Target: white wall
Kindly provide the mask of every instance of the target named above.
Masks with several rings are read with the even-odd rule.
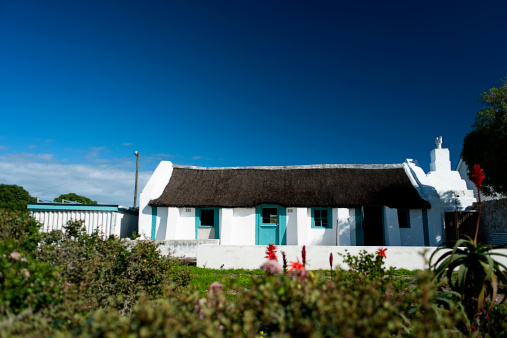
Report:
[[[337,215],[335,209],[331,209],[333,210],[330,216],[329,223],[330,221],[330,228],[321,228],[323,229],[316,228],[312,228],[311,225],[312,220],[311,217],[311,208],[307,208],[307,214],[303,224],[308,230],[308,241],[300,244],[313,245],[336,245],[336,233]]]
[[[390,246],[397,246],[401,245],[400,234],[397,209],[387,208],[389,207],[384,207],[383,214],[384,220],[383,218],[384,232],[384,241],[385,245]]]
[[[421,209],[409,209],[410,224],[410,228],[400,228],[400,238],[402,246],[424,246],[424,229],[423,218]]]
[[[266,246],[235,246],[213,245],[199,245],[197,248],[197,266],[215,269],[219,269],[223,263],[225,269],[258,269],[266,261],[265,256]],[[374,254],[378,247],[336,246],[306,246],[308,264],[307,269],[313,270],[326,269],[330,268],[329,261],[329,257],[332,252],[334,261],[333,269],[339,266],[343,268],[348,268],[343,262],[343,258],[338,253],[344,254],[346,250],[353,255],[357,255],[363,250]],[[408,269],[410,270],[427,268],[426,262],[421,254],[424,253],[427,259],[437,247],[408,247],[396,246],[398,247],[387,247],[385,265],[387,268],[391,267]],[[297,257],[301,261],[301,252],[302,246],[277,246],[279,263],[281,260],[281,256],[280,251],[286,251],[288,262],[295,261]],[[502,258],[500,261],[507,265],[507,258]],[[507,253],[506,249],[503,253]]]
[[[286,210],[286,214],[287,230],[286,228],[287,236],[287,244],[290,245],[295,245],[297,244],[298,236],[297,232],[298,232],[297,216],[297,212],[296,208],[287,208]]]
[[[190,240],[195,239],[195,208],[177,208],[180,216],[176,229],[175,238],[177,240]]]
[[[342,246],[350,246],[355,244],[355,218],[354,209],[338,208],[340,209],[336,209],[337,213],[337,245]],[[352,240],[352,234],[354,235]]]
[[[236,245],[255,245],[256,217],[255,208],[234,208],[233,211],[232,238],[232,242]]]
[[[139,203],[139,233],[141,237],[150,239],[152,236],[151,232],[152,228],[152,208],[147,204],[152,200],[160,197],[171,177],[173,169],[172,163],[169,161],[161,161],[140,194]],[[160,217],[157,217],[157,230],[160,223]],[[163,240],[166,238],[158,238],[162,235],[161,231],[159,237],[155,236],[158,239]]]

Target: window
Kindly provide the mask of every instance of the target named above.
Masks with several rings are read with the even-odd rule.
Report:
[[[213,209],[201,209],[200,212],[200,226],[203,227],[205,226],[210,227],[214,227],[215,225],[215,210]]]
[[[399,209],[397,210],[398,218],[399,228],[410,228],[410,221],[409,210],[407,209]]]
[[[262,208],[262,223],[265,224],[278,224],[278,213],[277,208]]]
[[[312,228],[332,228],[331,219],[331,209],[329,208],[312,208]]]
[[[219,239],[219,208],[196,208],[195,215],[195,239]]]

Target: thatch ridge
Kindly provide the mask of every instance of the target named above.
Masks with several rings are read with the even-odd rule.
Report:
[[[274,204],[286,207],[335,207],[352,208],[367,205],[383,205],[393,208],[408,208],[417,209],[430,208],[430,204],[421,198],[411,183],[401,165],[382,165],[351,167],[328,165],[313,166],[271,167],[204,168],[179,166],[175,165],[171,178],[160,197],[149,202],[149,206],[178,207],[223,207],[227,208],[254,207],[264,204]]]

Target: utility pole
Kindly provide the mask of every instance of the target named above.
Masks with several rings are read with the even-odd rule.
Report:
[[[139,158],[139,152],[137,151],[135,151],[135,156],[137,157],[136,164],[136,170],[135,183],[135,187],[134,204],[134,208],[136,208],[137,199],[138,183],[138,176]]]

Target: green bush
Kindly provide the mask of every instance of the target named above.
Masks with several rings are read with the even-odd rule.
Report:
[[[33,252],[36,248],[41,238],[41,234],[39,231],[42,225],[29,216],[28,212],[14,211],[10,211],[6,209],[0,209],[0,240],[9,240],[18,246],[19,250],[23,250],[27,252]]]
[[[0,318],[4,318],[19,314],[24,310],[29,310],[25,313],[34,313],[45,307],[51,306],[61,301],[62,295],[60,291],[58,280],[56,273],[49,265],[35,260],[31,255],[19,250],[19,247],[12,241],[4,240],[0,242]]]
[[[339,270],[332,282],[319,273],[311,274],[308,280],[288,275],[254,277],[250,289],[236,287],[232,279],[229,290],[236,289],[237,299],[228,301],[221,285],[215,282],[211,285],[205,298],[200,298],[198,293],[171,294],[153,303],[143,299],[135,305],[129,317],[123,317],[111,309],[99,310],[92,314],[89,321],[78,329],[85,336],[101,336],[107,334],[113,336],[135,336],[154,337],[177,336],[220,337],[297,336],[357,336],[361,337],[380,336],[447,336],[452,333],[459,335],[455,325],[463,319],[463,312],[451,301],[447,302],[448,308],[438,305],[437,292],[431,281],[433,277],[431,273],[425,272],[417,278],[412,288],[405,293],[393,292],[389,282],[380,278],[372,279],[364,274],[351,271],[347,275]]]
[[[89,235],[85,232],[81,222],[68,222],[65,228],[65,233],[61,231],[53,231],[45,236],[37,253],[38,258],[61,270],[60,274],[66,282],[76,285],[83,292],[83,296],[89,299],[87,311],[112,305],[124,314],[128,314],[141,293],[152,299],[161,296],[165,291],[178,290],[187,285],[190,280],[190,274],[178,261],[161,255],[155,243],[150,241],[139,241],[134,245],[128,245],[113,236],[104,240],[99,233],[95,232]]]

